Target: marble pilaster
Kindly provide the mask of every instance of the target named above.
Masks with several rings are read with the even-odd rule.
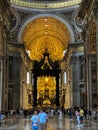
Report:
[[[3,44],[4,52],[4,63],[3,68],[4,66],[4,72],[3,72],[5,76],[3,78],[4,87],[3,88],[3,102],[2,100],[3,104],[3,108],[4,110],[8,110],[8,52],[7,45],[8,47],[8,42],[9,28],[7,23],[5,23],[7,22],[3,23],[3,38],[4,38],[3,42],[4,46]]]
[[[95,1],[94,10],[94,16],[96,24],[96,53],[97,57],[96,55],[97,67],[97,101],[98,99],[98,0]],[[97,107],[98,107],[98,106],[97,105]]]
[[[0,56],[0,112],[2,109],[2,69],[3,71],[2,66],[2,60]],[[2,19],[3,19],[1,15],[0,16],[0,30],[1,32]],[[2,43],[0,42],[0,49],[2,52],[1,48],[2,50]],[[0,40],[1,42],[2,40],[2,36],[0,34]]]
[[[2,61],[0,61],[0,112],[2,109]]]
[[[80,105],[80,92],[79,79],[80,75],[79,77],[79,73],[80,69],[79,71],[80,66],[79,61],[79,57],[77,56],[72,56],[72,62],[71,60],[72,68],[72,82],[73,96],[73,107],[77,107],[75,106],[79,107]],[[77,97],[78,97],[78,98],[77,99]]]

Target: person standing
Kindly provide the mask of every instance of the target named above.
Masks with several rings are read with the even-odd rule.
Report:
[[[81,107],[80,109],[80,123],[82,127],[83,125],[83,121],[84,115],[84,111]]]
[[[59,128],[63,128],[63,113],[61,109],[58,110],[59,118],[58,116],[59,123],[58,121],[59,125]]]
[[[39,130],[39,117],[37,111],[35,109],[33,116],[31,117],[32,125],[32,129],[35,130]]]
[[[62,120],[63,116],[63,113],[61,109],[60,108],[58,112],[59,116],[58,119],[61,120]]]
[[[53,108],[50,110],[51,116],[52,119],[54,115],[54,110]]]
[[[46,124],[48,119],[47,118],[47,114],[41,109],[38,115],[39,117],[39,124],[40,130],[46,130]]]

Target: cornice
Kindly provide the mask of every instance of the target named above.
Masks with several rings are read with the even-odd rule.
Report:
[[[71,48],[77,47],[84,46],[84,41],[79,41],[81,42],[77,42],[73,44],[73,43],[68,45],[68,49]]]

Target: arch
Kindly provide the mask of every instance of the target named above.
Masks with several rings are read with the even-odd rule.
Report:
[[[52,17],[63,23],[67,28],[70,34],[71,39],[71,43],[74,43],[75,39],[74,37],[74,33],[71,26],[67,21],[68,20],[64,20],[66,19],[60,17],[56,15],[50,14],[41,14],[31,17],[27,18],[20,28],[19,30],[18,37],[18,43],[22,43],[22,37],[21,37],[24,29],[30,22],[38,18],[45,17]]]

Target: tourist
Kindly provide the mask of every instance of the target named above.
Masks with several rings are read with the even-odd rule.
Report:
[[[40,130],[46,130],[46,125],[48,118],[47,119],[47,114],[41,109],[38,115],[39,117],[39,122]]]
[[[35,109],[33,116],[31,117],[32,125],[32,129],[35,130],[39,130],[39,116],[37,115],[38,113]]]
[[[80,110],[80,123],[82,127],[83,125],[84,113],[84,111],[81,107]]]
[[[76,110],[75,113],[78,125],[79,127],[80,125],[80,114],[79,110]]]
[[[59,109],[58,112],[58,119],[61,120],[63,119],[63,113],[61,109]]]

